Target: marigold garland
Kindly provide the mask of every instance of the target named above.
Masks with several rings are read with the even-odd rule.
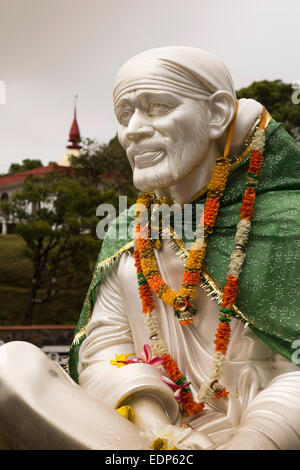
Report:
[[[235,239],[236,245],[230,258],[229,271],[224,288],[220,312],[221,316],[219,320],[219,325],[215,337],[214,343],[216,344],[214,357],[210,375],[211,382],[203,384],[198,394],[198,398],[201,403],[206,401],[212,396],[211,389],[211,383],[218,382],[221,376],[223,369],[220,365],[220,359],[223,364],[224,362],[230,339],[231,330],[230,325],[232,309],[235,303],[238,293],[238,276],[241,270],[245,257],[244,249],[247,242],[251,226],[250,221],[254,211],[254,205],[256,193],[255,189],[257,185],[256,178],[260,172],[263,159],[263,153],[265,141],[266,111],[264,107],[263,109],[259,127],[255,133],[252,142],[252,149],[250,153],[249,168],[246,181],[246,188],[242,200],[242,204],[240,208],[241,216],[241,220],[238,225]],[[220,387],[214,395],[218,398],[227,393],[225,388]]]
[[[154,309],[154,305],[153,298],[150,287],[145,278],[142,272],[139,254],[139,250],[135,250],[134,253],[135,262],[135,266],[137,270],[138,281],[139,287],[138,286],[140,297],[142,301],[142,309],[143,313],[149,313]]]
[[[198,249],[198,240],[192,245],[188,259],[186,263],[182,286],[178,292],[173,291],[164,281],[160,275],[153,248],[149,240],[149,227],[147,228],[148,238],[142,237],[142,229],[139,223],[136,228],[136,236],[137,247],[134,253],[139,285],[139,291],[142,302],[143,312],[147,314],[146,325],[152,345],[154,351],[164,358],[163,367],[173,382],[178,383],[185,378],[174,360],[170,355],[164,341],[159,338],[159,329],[157,320],[153,313],[154,305],[152,291],[167,304],[173,307],[178,298],[193,300],[199,280],[201,269],[207,246],[206,240],[207,236],[213,229],[218,213],[221,198],[224,192],[229,171],[228,163],[225,155],[217,160],[211,181],[208,187],[208,193],[204,208],[204,217],[205,239],[201,249]],[[245,256],[244,249],[247,242],[251,226],[250,220],[253,215],[256,192],[257,178],[260,172],[263,160],[263,152],[265,140],[266,110],[263,108],[260,124],[253,137],[245,190],[240,209],[241,214],[235,238],[236,245],[230,257],[229,271],[226,279],[220,311],[219,325],[215,335],[215,351],[209,380],[202,385],[198,395],[199,403],[195,402],[189,389],[182,391],[181,407],[189,415],[196,414],[203,410],[206,402],[215,395],[217,399],[228,395],[228,391],[218,383],[223,371],[223,367],[230,338],[231,330],[230,326],[232,310],[238,294],[238,279]],[[143,193],[138,199],[137,206],[141,204],[149,208],[152,196]],[[184,319],[178,323],[185,325],[190,323],[189,319]],[[136,216],[140,215],[137,209]],[[229,151],[227,143],[227,155]]]
[[[190,391],[182,391],[182,397],[181,401],[182,407],[186,413],[190,416],[199,412],[202,411],[205,405],[202,402],[201,404],[194,401],[191,395]],[[184,377],[173,358],[168,354],[163,355],[164,360],[163,367],[173,382],[177,382]]]
[[[237,102],[235,115],[229,130],[224,156],[217,159],[211,180],[208,186],[208,195],[204,207],[204,213],[197,231],[204,221],[204,239],[201,243],[200,249],[198,239],[192,244],[187,262],[186,262],[182,285],[177,293],[167,285],[163,280],[160,275],[155,256],[153,247],[150,240],[149,231],[149,225],[142,226],[141,222],[136,224],[136,237],[137,247],[140,257],[140,264],[142,272],[153,292],[167,304],[174,307],[174,302],[179,298],[184,298],[189,300],[189,306],[194,299],[207,246],[206,241],[207,235],[212,231],[217,217],[220,204],[219,200],[222,196],[224,192],[229,171],[229,165],[227,157],[229,152],[229,147],[228,142],[231,140],[235,123],[238,107],[238,102]],[[136,209],[136,220],[141,214],[142,209],[144,216],[154,199],[153,195],[148,193],[142,193],[138,199]],[[185,325],[192,322],[195,309],[191,306],[188,312],[182,314],[177,312],[180,324]]]

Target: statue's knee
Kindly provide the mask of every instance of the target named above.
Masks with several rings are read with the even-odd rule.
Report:
[[[4,372],[6,370],[16,370],[21,369],[22,371],[35,361],[35,358],[39,357],[43,353],[39,348],[32,344],[28,342],[22,341],[14,341],[3,344],[0,348],[0,377]]]

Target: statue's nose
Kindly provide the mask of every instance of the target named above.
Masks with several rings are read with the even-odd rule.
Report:
[[[136,111],[131,118],[127,127],[126,136],[129,141],[135,141],[145,137],[150,137],[154,135],[155,130],[151,122],[150,117],[143,113]]]

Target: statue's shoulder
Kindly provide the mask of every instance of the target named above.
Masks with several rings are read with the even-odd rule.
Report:
[[[295,139],[285,128],[284,122],[277,122],[273,117],[269,123],[266,129],[266,137],[267,149],[275,147],[282,147],[282,149],[286,148],[286,145],[289,145],[289,148],[294,147],[296,152],[300,153],[300,148]]]
[[[97,263],[101,265],[107,261],[105,260],[117,259],[123,251],[128,251],[133,248],[134,240],[134,227],[135,205],[134,204],[125,210],[111,222],[109,226],[102,244]]]

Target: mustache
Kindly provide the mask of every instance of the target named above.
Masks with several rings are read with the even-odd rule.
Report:
[[[128,157],[132,158],[137,155],[140,155],[147,152],[152,152],[164,150],[167,150],[166,147],[165,143],[159,141],[155,142],[151,142],[147,143],[148,142],[143,141],[143,143],[133,143],[127,148],[126,152]]]

